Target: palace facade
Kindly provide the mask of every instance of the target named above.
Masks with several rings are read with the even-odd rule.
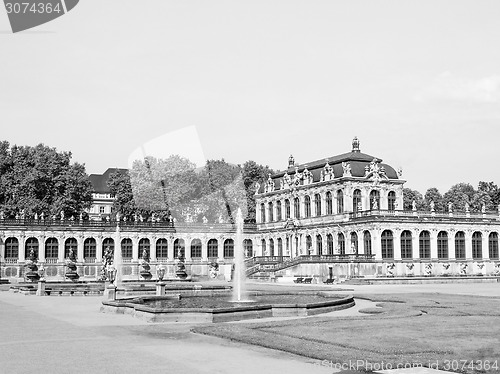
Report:
[[[500,212],[457,212],[450,205],[447,212],[418,211],[415,206],[409,211],[403,210],[403,181],[400,173],[379,158],[361,152],[359,141],[355,138],[350,152],[304,164],[297,164],[291,155],[286,170],[270,176],[262,186],[257,185],[255,191],[257,223],[245,225],[242,242],[246,257],[248,276],[289,280],[297,276],[314,277],[316,283],[334,277],[477,276],[500,276],[498,237],[500,230]],[[148,253],[153,274],[162,266],[168,276],[174,276],[178,254],[183,253],[188,274],[194,279],[214,276],[214,263],[218,264],[216,278],[230,279],[235,248],[236,233],[234,225],[221,223],[176,223],[174,228],[167,222],[64,221],[0,220],[0,276],[15,281],[24,281],[24,264],[31,252],[35,254],[48,279],[64,279],[66,259],[71,251],[77,254],[78,271],[82,279],[95,280],[99,278],[105,248],[121,248],[124,278],[139,279],[139,268],[142,255]],[[106,200],[108,205],[112,199],[110,195]],[[94,206],[103,206],[98,200]]]

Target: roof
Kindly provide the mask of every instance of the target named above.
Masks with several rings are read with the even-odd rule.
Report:
[[[118,168],[109,168],[102,174],[93,174],[89,175],[89,179],[92,184],[95,193],[110,193],[109,185],[108,187],[107,183],[112,173],[119,172],[120,174],[124,174],[128,173],[128,169]]]

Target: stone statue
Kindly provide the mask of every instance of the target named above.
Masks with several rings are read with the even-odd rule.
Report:
[[[484,203],[483,202],[481,209],[481,211],[484,215],[486,212],[486,207]]]
[[[0,220],[4,220],[4,212],[2,211],[0,211]]]
[[[44,212],[43,211],[40,215],[40,219],[43,221],[45,218]]]
[[[434,212],[435,210],[435,204],[432,200],[430,203],[430,208],[431,212]]]
[[[379,209],[377,200],[375,198],[371,201],[373,202],[372,204],[372,208],[373,210],[377,210]]]
[[[467,201],[465,204],[465,209],[466,213],[469,213],[470,211],[469,207],[469,203]]]
[[[255,195],[259,194],[260,187],[260,183],[256,182],[255,183]]]
[[[417,205],[415,200],[413,200],[412,203],[412,210],[415,211],[417,210]]]
[[[448,204],[448,211],[451,213],[453,210],[453,205],[450,201]]]
[[[36,220],[38,220],[38,215],[39,214],[35,213],[34,218]]]
[[[324,176],[325,180],[329,181],[335,178],[334,177],[333,169],[329,164],[328,162],[327,162],[324,167]]]
[[[346,162],[342,162],[343,173],[343,177],[350,177],[352,176],[351,172],[351,168],[350,163]]]
[[[65,218],[64,211],[61,211],[60,214],[60,220],[63,221],[64,221]]]

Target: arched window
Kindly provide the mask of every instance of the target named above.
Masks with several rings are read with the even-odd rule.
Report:
[[[274,221],[273,206],[273,202],[269,202],[268,205],[268,220],[269,222],[273,222]]]
[[[329,255],[333,255],[334,253],[334,246],[333,235],[331,234],[327,234],[327,254]]]
[[[388,210],[390,211],[394,211],[396,208],[396,194],[394,191],[390,191],[388,194]]]
[[[369,231],[364,231],[363,239],[364,243],[364,247],[365,255],[367,255],[371,256],[372,254],[372,246],[371,235]]]
[[[168,240],[165,238],[159,238],[156,242],[156,256],[158,260],[167,259],[168,257]]]
[[[45,245],[45,258],[53,260],[58,258],[58,241],[55,237],[51,237],[46,240]]]
[[[185,243],[184,239],[180,238],[178,238],[174,240],[174,258],[185,257]]]
[[[298,197],[294,198],[294,218],[300,218],[300,201]]]
[[[316,237],[316,241],[317,255],[322,255],[322,236],[319,234],[317,234]]]
[[[132,257],[132,240],[129,238],[124,238],[123,240],[122,238],[121,245],[122,257],[124,260],[127,259],[131,259]]]
[[[353,212],[361,211],[362,209],[362,200],[361,191],[358,189],[356,189],[353,193]]]
[[[394,257],[393,236],[393,235],[392,231],[388,230],[384,230],[382,233],[381,238],[381,254],[383,259],[393,259]]]
[[[315,194],[315,215],[317,216],[321,216],[321,195],[319,194]]]
[[[283,243],[282,238],[278,238],[277,240],[278,256],[283,256]]]
[[[83,252],[85,262],[95,262],[96,256],[96,240],[93,238],[86,238],[84,242],[84,254]]]
[[[148,238],[142,238],[139,240],[138,247],[138,256],[139,258],[143,258],[144,251],[145,251],[149,259],[150,255],[150,242]]]
[[[332,195],[330,191],[329,190],[326,194],[326,214],[329,215],[333,214],[333,204]]]
[[[310,196],[306,195],[305,198],[305,217],[307,218],[311,217],[311,201]]]
[[[243,245],[246,257],[253,257],[253,244],[251,239],[246,239],[243,241]]]
[[[209,259],[210,258],[217,258],[218,256],[218,241],[215,239],[210,239],[207,244],[207,250]]]
[[[224,241],[223,248],[223,252],[224,258],[233,258],[234,256],[234,240],[229,238]]]
[[[25,257],[26,259],[30,258],[30,254],[32,250],[34,255],[37,260],[38,258],[38,252],[39,246],[38,239],[34,238],[35,237],[31,237],[26,240],[25,245]]]
[[[430,233],[427,231],[422,231],[419,236],[419,257],[422,259],[430,259]]]
[[[262,202],[260,206],[261,216],[261,223],[265,223],[266,222],[265,213],[265,204],[263,203]]]
[[[309,255],[312,249],[312,239],[310,235],[307,235],[306,238],[306,254]]]
[[[282,219],[282,206],[281,201],[277,201],[276,206],[276,219],[277,221],[281,221]]]
[[[267,255],[266,243],[265,239],[262,239],[261,241],[262,255],[265,256]]]
[[[65,242],[65,251],[64,249],[65,256],[63,257],[68,258],[70,255],[70,251],[74,251],[73,252],[76,258],[77,254],[77,248],[78,246],[76,238],[67,238]]]
[[[499,259],[498,240],[498,233],[494,232],[493,232],[489,234],[489,258],[498,260]]]
[[[114,254],[114,240],[111,238],[105,238],[102,243],[102,246],[103,254],[107,252],[105,251],[112,251],[110,252]],[[66,256],[66,250],[65,252],[65,258]]]
[[[378,190],[372,190],[370,193],[370,208],[371,210],[375,210],[380,209],[380,194]]]
[[[191,258],[195,258],[198,259],[202,257],[202,243],[200,239],[195,238],[195,239],[192,240],[190,246],[190,250]]]
[[[338,250],[340,255],[345,255],[345,238],[343,233],[339,233],[338,236]]]
[[[290,202],[287,198],[285,201],[285,219],[287,219],[291,218],[290,203]]]
[[[356,232],[351,232],[350,236],[351,244],[351,252],[355,254],[358,254],[358,236]]]
[[[19,257],[19,242],[17,238],[13,237],[10,237],[5,240],[5,258],[11,260],[17,260]]]
[[[343,192],[342,190],[338,190],[337,193],[337,213],[339,214],[344,212],[344,204],[343,199],[344,201]]]
[[[443,231],[438,232],[437,241],[437,246],[438,258],[441,259],[448,259],[449,255],[448,254],[448,236],[447,232]]]
[[[406,230],[401,233],[401,258],[404,259],[411,259],[413,250],[412,245],[412,234],[410,231]]]
[[[455,258],[458,259],[465,259],[465,236],[464,232],[460,231],[455,234]]]
[[[473,259],[482,259],[482,236],[481,232],[474,232],[472,236],[472,255]]]
[[[269,239],[269,256],[274,256],[274,241],[271,237],[271,239]]]

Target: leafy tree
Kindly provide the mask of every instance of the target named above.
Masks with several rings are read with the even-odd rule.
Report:
[[[459,210],[464,211],[467,203],[471,209],[477,211],[477,207],[471,205],[473,201],[474,197],[476,193],[473,186],[467,183],[459,183],[454,185],[443,195],[443,199],[446,205],[452,202],[453,206],[453,210]]]
[[[0,209],[4,211],[7,217],[12,217],[18,214],[23,214],[27,217],[42,213],[47,216],[60,214],[60,212],[64,212],[65,217],[76,217],[92,204],[92,187],[83,165],[76,163],[71,164],[71,152],[58,152],[55,148],[51,148],[41,144],[34,147],[28,146],[15,146],[9,147],[9,142],[0,142]]]
[[[440,212],[446,211],[445,210],[445,206],[444,202],[443,197],[437,188],[433,187],[427,190],[424,196],[424,203],[425,209],[430,210],[430,206],[431,202],[433,202],[435,211]]]
[[[489,210],[494,210],[498,209],[498,205],[500,204],[500,190],[498,186],[493,182],[488,182],[480,181],[478,187],[478,193],[486,193],[490,199],[487,203],[486,208]],[[486,198],[483,200],[488,200]]]
[[[415,190],[413,190],[409,188],[404,188],[403,191],[403,209],[406,210],[412,210],[413,206],[413,201],[415,201],[417,210],[419,210],[423,209],[425,205],[423,197],[421,193]]]
[[[107,183],[110,189],[111,194],[115,195],[112,208],[113,213],[118,213],[130,220],[135,215],[143,214],[147,217],[151,213],[144,214],[147,213],[136,208],[130,180],[130,176],[128,172],[125,173],[118,171],[111,174]]]
[[[256,183],[263,185],[267,179],[269,174],[274,174],[274,171],[267,166],[260,165],[255,162],[250,160],[243,164],[243,182],[245,187],[247,198],[247,202],[248,212],[245,222],[256,222],[255,189]]]

